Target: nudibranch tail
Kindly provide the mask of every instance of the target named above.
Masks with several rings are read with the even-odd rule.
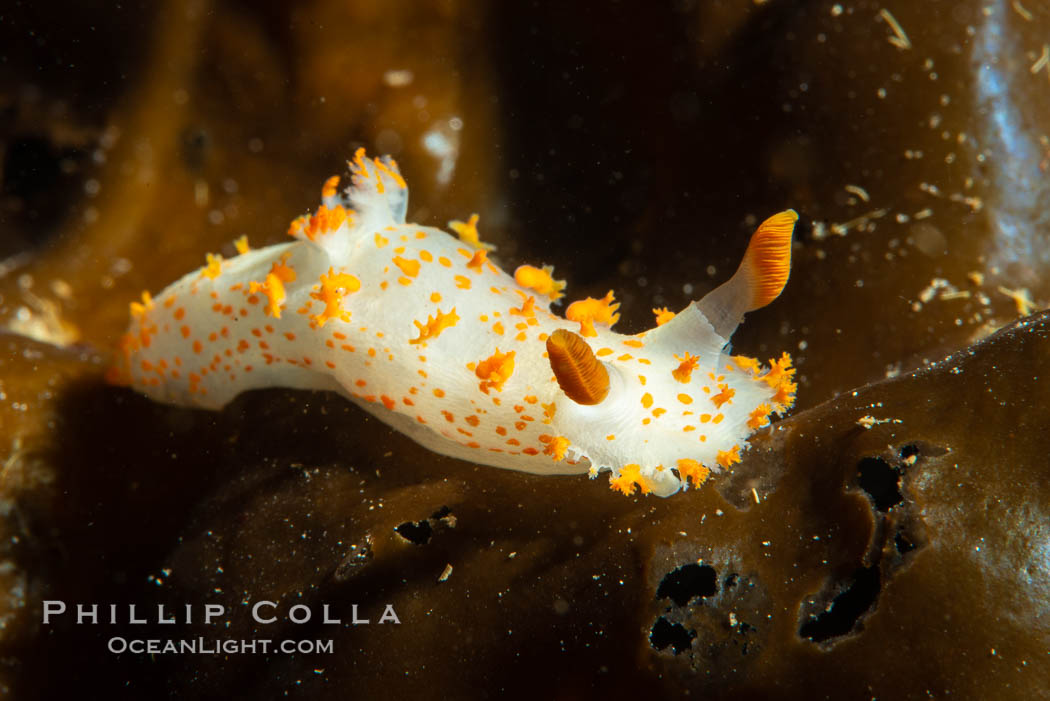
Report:
[[[754,234],[740,267],[730,280],[677,313],[655,309],[657,328],[630,337],[611,330],[620,315],[614,294],[574,301],[560,317],[550,309],[566,287],[549,266],[521,265],[511,277],[490,260],[477,232],[478,215],[449,225],[458,237],[436,228],[405,222],[408,189],[391,158],[367,158],[360,149],[350,163],[350,186],[341,191],[338,175],[325,180],[318,209],[291,222],[289,242],[255,250],[240,238],[235,258],[207,255],[205,264],[152,297],[148,292],[131,305],[132,322],[120,342],[117,362],[109,377],[162,401],[218,409],[246,390],[275,386],[335,391],[433,451],[477,463],[540,474],[610,473],[610,486],[621,493],[669,496],[739,462],[749,435],[792,406],[797,385],[787,353],[763,366],[757,359],[727,354],[729,337],[744,314],[775,299],[788,279],[794,212],[789,210],[768,218]]]
[[[609,393],[609,379],[608,372],[602,362],[597,359],[587,342],[577,334],[563,329],[558,329],[545,341],[551,367],[560,387],[569,399],[581,405],[598,405]]]

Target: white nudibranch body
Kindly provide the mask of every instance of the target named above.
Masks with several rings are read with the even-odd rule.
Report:
[[[658,327],[629,337],[609,330],[618,318],[612,292],[602,299],[587,298],[569,305],[563,318],[550,310],[564,287],[548,267],[520,266],[511,277],[486,258],[491,247],[479,242],[475,218],[449,224],[459,238],[435,228],[406,223],[407,187],[392,159],[366,159],[360,150],[350,164],[352,184],[340,195],[337,177],[326,181],[320,209],[291,223],[292,242],[253,251],[238,240],[238,256],[228,261],[216,256],[157,295],[132,304],[132,320],[110,378],[164,402],[218,409],[245,390],[275,386],[336,391],[433,451],[472,462],[539,474],[610,473],[613,489],[667,496],[739,461],[748,435],[793,405],[796,386],[787,353],[763,367],[756,359],[726,353],[728,340],[744,313],[774,300],[787,281],[795,213],[789,209],[766,220],[755,233],[740,268],[729,281],[677,314],[656,309]]]

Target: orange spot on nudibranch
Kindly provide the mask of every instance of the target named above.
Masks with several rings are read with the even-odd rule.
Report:
[[[677,467],[680,478],[688,484],[691,483],[693,487],[698,487],[706,481],[710,473],[710,470],[697,461],[692,459],[681,459],[677,461]]]
[[[262,284],[254,281],[250,281],[250,292],[262,292],[265,294],[269,301],[267,309],[267,313],[274,318],[280,318],[282,306],[286,298],[286,294],[283,283],[279,277],[273,273],[269,273]]]
[[[249,292],[253,294],[261,291],[266,295],[269,301],[267,312],[276,319],[281,317],[281,308],[286,298],[286,294],[283,282],[295,282],[296,276],[294,269],[287,265],[287,261],[291,254],[288,252],[283,255],[279,261],[274,262],[263,283],[253,281],[249,282]]]
[[[769,422],[768,416],[771,411],[770,405],[763,403],[750,412],[747,426],[753,430],[757,430]]]
[[[515,270],[514,277],[517,284],[523,287],[534,290],[538,293],[549,297],[551,301],[555,301],[562,297],[562,291],[566,286],[565,281],[553,279],[553,266],[544,266],[540,269],[530,265],[522,265]]]
[[[142,296],[142,302],[132,302],[128,305],[131,311],[131,318],[141,322],[146,313],[153,309],[153,299],[149,294],[149,292],[143,291]]]
[[[791,365],[792,361],[790,355],[784,352],[779,360],[770,359],[770,370],[759,378],[764,381],[772,388],[777,388],[785,378],[789,378],[794,375],[795,370]]]
[[[741,459],[739,455],[739,445],[734,445],[733,448],[727,451],[718,451],[717,454],[716,459],[720,466],[724,468],[728,468],[735,463],[740,463]]]
[[[733,360],[740,369],[747,371],[754,375],[758,374],[760,370],[760,362],[755,358],[743,356],[734,356]]]
[[[618,491],[627,496],[632,495],[636,486],[637,486],[641,494],[647,494],[651,489],[645,479],[641,474],[641,467],[637,464],[630,464],[623,466],[620,470],[620,476],[610,480],[610,486],[614,491]]]
[[[504,383],[510,378],[514,370],[514,362],[515,350],[507,353],[501,353],[497,347],[493,355],[478,362],[474,373],[480,380],[479,389],[487,395],[492,388],[502,392]]]
[[[529,318],[535,317],[535,298],[532,296],[527,296],[519,292],[524,297],[522,305],[520,308],[516,308],[512,307],[509,311],[510,314]]]
[[[330,208],[322,204],[313,215],[299,217],[290,224],[288,234],[294,237],[316,240],[318,236],[338,229],[354,212],[349,212],[341,205],[336,205]]]
[[[456,325],[460,319],[456,313],[455,308],[452,308],[449,313],[443,313],[438,308],[436,317],[429,315],[426,323],[414,320],[413,322],[417,328],[420,334],[418,338],[409,340],[409,344],[422,344],[437,337],[444,329],[452,327]]]
[[[207,277],[211,279],[216,279],[221,273],[221,266],[223,259],[221,255],[208,253],[206,256],[206,264],[201,271],[201,277]]]
[[[251,250],[248,241],[247,235],[245,234],[234,240],[234,246],[239,255],[243,255],[247,253]]]
[[[782,380],[772,398],[774,405],[779,412],[791,407],[794,403],[797,384],[785,378]]]
[[[479,274],[483,272],[483,267],[486,261],[487,254],[485,250],[476,250],[471,258],[465,266]]]
[[[686,352],[683,358],[675,355],[675,359],[680,361],[680,365],[676,369],[672,370],[672,375],[674,379],[681,383],[687,383],[690,381],[692,372],[696,369],[699,363],[699,357]]]
[[[342,308],[343,298],[348,294],[358,291],[362,285],[356,276],[345,273],[335,274],[331,266],[327,275],[322,274],[319,279],[319,286],[317,290],[310,293],[311,298],[321,301],[326,305],[324,310],[319,314],[311,316],[312,321],[319,327],[323,327],[331,319],[337,319],[344,322],[350,322],[350,313]]]
[[[661,326],[672,320],[676,315],[675,313],[670,311],[665,307],[663,308],[655,308],[651,310],[655,316],[657,326]]]
[[[404,274],[410,277],[416,277],[418,274],[420,269],[420,265],[419,261],[406,259],[399,256],[395,256],[392,261]]]
[[[555,461],[560,461],[565,458],[570,442],[568,439],[562,436],[554,436],[546,434],[539,435],[539,440],[545,444],[544,453],[549,456]]]
[[[448,222],[449,228],[458,236],[460,240],[470,245],[475,249],[489,251],[495,249],[495,246],[481,242],[477,228],[479,217],[477,214],[472,214],[466,222],[455,220]]]
[[[718,384],[719,393],[710,397],[710,400],[715,404],[716,408],[721,408],[726,403],[731,403],[736,392],[735,389],[731,388],[726,384]]]

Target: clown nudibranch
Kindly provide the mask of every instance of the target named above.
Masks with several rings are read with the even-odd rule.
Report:
[[[678,313],[656,309],[656,328],[629,337],[609,330],[619,317],[613,294],[572,302],[562,318],[550,310],[565,290],[550,266],[519,266],[512,278],[487,258],[492,247],[479,241],[476,216],[449,225],[457,237],[435,228],[405,223],[408,189],[392,158],[366,158],[361,148],[350,163],[351,184],[340,194],[338,175],[326,181],[317,213],[293,220],[289,232],[295,241],[250,251],[244,236],[235,243],[239,255],[229,260],[209,253],[206,264],[158,293],[131,304],[132,321],[110,377],[160,401],[217,409],[245,390],[274,386],[336,391],[432,451],[477,463],[540,474],[610,473],[613,490],[667,496],[737,462],[750,434],[793,405],[796,386],[788,353],[764,366],[756,359],[727,353],[728,340],[745,313],[775,300],[788,280],[795,212],[789,209],[765,220],[754,233],[739,268],[729,280]]]

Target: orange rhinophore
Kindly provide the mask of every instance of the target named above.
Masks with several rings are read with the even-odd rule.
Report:
[[[577,334],[563,329],[558,329],[545,341],[551,368],[563,392],[577,404],[588,405],[598,404],[607,396],[609,389],[609,380],[608,373],[601,361],[597,359],[587,342]]]
[[[751,298],[749,310],[758,309],[767,305],[779,296],[787,282],[790,270],[792,232],[799,215],[793,210],[786,210],[770,217],[761,224],[752,237],[741,265],[749,268],[750,272]]]

